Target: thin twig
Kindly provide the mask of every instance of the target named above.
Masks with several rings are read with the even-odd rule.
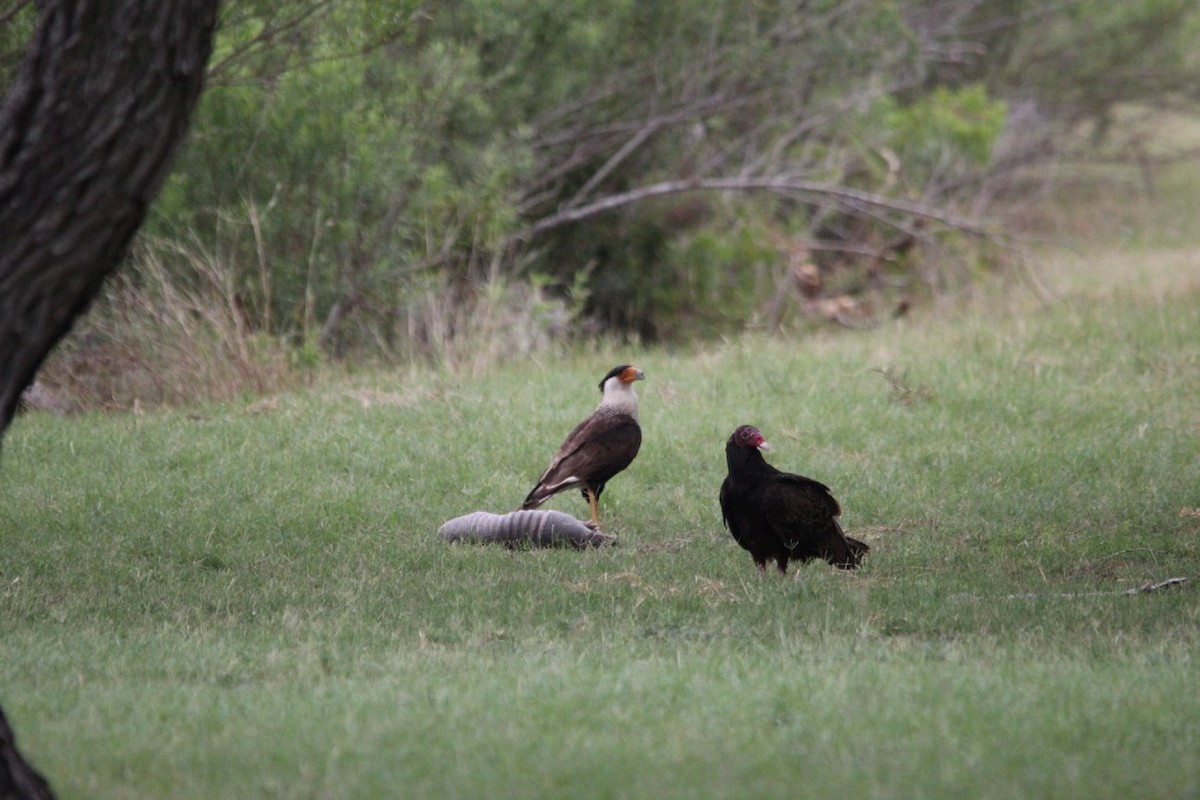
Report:
[[[30,4],[31,0],[19,0],[11,7],[0,14],[0,28],[7,26],[18,13],[24,8]]]
[[[1030,600],[1048,598],[1059,598],[1074,599],[1092,597],[1117,596],[1133,596],[1150,593],[1166,589],[1181,587],[1192,580],[1187,577],[1172,577],[1161,581],[1150,582],[1125,590],[1095,591],[1087,592],[1045,593],[1034,592],[1009,594],[1003,599],[1010,600]],[[969,594],[958,594],[950,596],[950,600],[980,600],[991,599],[984,596]]]

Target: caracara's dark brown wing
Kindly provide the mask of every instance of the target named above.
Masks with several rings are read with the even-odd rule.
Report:
[[[778,473],[758,488],[752,499],[759,524],[770,531],[788,550],[790,558],[798,560],[824,559],[833,565],[847,569],[854,569],[867,549],[866,545],[845,536],[836,518],[840,513],[840,507],[825,485],[815,480],[788,473]]]
[[[599,412],[586,419],[570,433],[549,465],[523,503],[522,508],[535,508],[555,493],[574,486],[590,486],[598,495],[609,479],[627,467],[637,455],[642,439],[640,427],[633,417],[623,413],[607,413]]]

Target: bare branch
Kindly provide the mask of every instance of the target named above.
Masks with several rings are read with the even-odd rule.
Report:
[[[685,179],[660,182],[602,198],[582,206],[564,209],[541,219],[513,237],[517,241],[529,240],[551,229],[576,222],[651,198],[691,192],[734,191],[744,192],[765,191],[792,197],[810,197],[831,199],[843,204],[894,211],[940,223],[974,235],[988,236],[990,232],[979,223],[927,205],[906,201],[834,184],[781,177],[737,177],[733,178]]]
[[[664,124],[653,122],[644,126],[639,130],[607,160],[566,204],[567,208],[576,207],[615,169],[630,155],[662,128]]]
[[[265,49],[273,45],[275,39],[282,34],[299,28],[315,15],[329,9],[333,4],[333,0],[317,0],[288,18],[276,24],[268,24],[254,37],[240,44],[218,62],[210,65],[208,72],[208,83],[212,84],[248,54],[256,50]]]

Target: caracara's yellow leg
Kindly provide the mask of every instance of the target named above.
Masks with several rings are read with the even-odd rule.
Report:
[[[589,503],[591,520],[592,524],[598,527],[599,523],[598,512],[598,506],[597,497],[594,491],[590,488],[586,490]]]

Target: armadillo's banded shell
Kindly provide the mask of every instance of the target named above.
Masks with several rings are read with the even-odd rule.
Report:
[[[437,531],[440,537],[453,542],[475,542],[500,544],[512,547],[523,546],[545,547],[568,546],[583,548],[615,543],[616,537],[600,533],[574,517],[563,512],[550,510],[522,510],[504,514],[497,514],[479,511],[446,521]]]

